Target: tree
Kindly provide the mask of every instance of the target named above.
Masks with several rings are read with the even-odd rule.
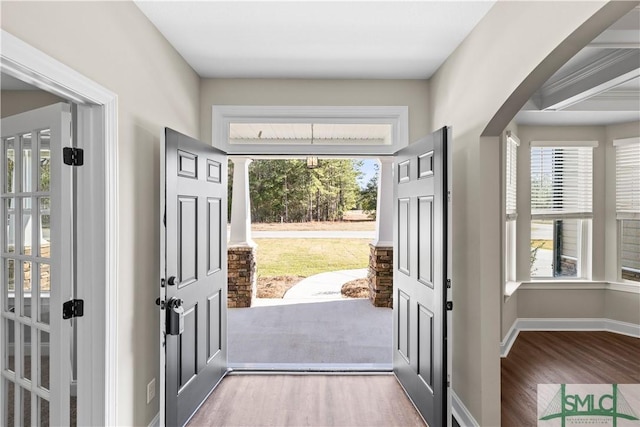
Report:
[[[376,174],[370,179],[365,188],[361,190],[360,195],[360,204],[363,211],[371,217],[376,218],[377,203],[378,179],[377,166],[376,164]]]
[[[308,169],[304,160],[256,160],[249,166],[249,182],[251,202],[251,214],[253,222],[296,222],[316,220],[329,221],[341,220],[345,212],[355,207],[359,197],[357,179],[359,175],[359,161],[349,159],[329,160],[322,160],[317,168]]]

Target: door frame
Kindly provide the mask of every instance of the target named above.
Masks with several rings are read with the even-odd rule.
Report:
[[[79,104],[78,113],[78,147],[85,149],[85,166],[78,169],[78,197],[92,201],[87,204],[79,204],[77,214],[78,282],[85,284],[78,289],[78,298],[85,300],[85,316],[78,326],[78,340],[90,344],[80,347],[87,350],[78,354],[78,396],[89,396],[90,403],[85,414],[79,414],[78,425],[116,425],[116,359],[117,351],[116,328],[117,222],[117,95],[46,54],[5,31],[1,29],[0,71],[62,98]]]

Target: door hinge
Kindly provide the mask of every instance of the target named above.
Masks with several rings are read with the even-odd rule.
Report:
[[[68,319],[76,317],[82,317],[84,312],[84,301],[79,299],[74,299],[63,303],[63,319]]]
[[[84,162],[84,156],[83,149],[71,147],[63,147],[63,160],[65,164],[73,166],[82,166]]]
[[[448,311],[452,311],[453,309],[453,302],[451,301],[447,301],[446,304],[446,310]]]

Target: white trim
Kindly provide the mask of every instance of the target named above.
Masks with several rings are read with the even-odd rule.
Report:
[[[160,413],[157,413],[150,423],[149,423],[148,427],[159,427],[160,425]]]
[[[640,283],[627,280],[623,282],[613,282],[609,283],[609,290],[614,291],[632,293],[636,294],[640,294]]]
[[[229,144],[229,123],[234,122],[248,122],[275,123],[288,122],[297,123],[313,121],[315,123],[368,123],[391,124],[392,130],[391,145],[368,145],[356,144],[340,145],[340,154],[347,155],[392,155],[400,149],[407,146],[409,142],[408,121],[408,106],[270,106],[212,105],[212,145],[231,155],[264,154],[277,154],[284,153],[292,155],[323,154],[336,154],[336,145],[330,145],[248,144]]]
[[[462,427],[480,427],[480,424],[478,423],[459,397],[457,395],[453,389],[451,389],[452,413],[458,423]]]
[[[545,280],[541,280],[522,282],[511,282],[509,297],[518,290],[606,290],[631,293],[636,294],[640,294],[640,285],[630,281],[624,282],[610,282],[586,281],[578,279],[574,281],[568,280],[559,281]]]
[[[622,146],[640,144],[640,137],[632,137],[630,138],[618,139],[614,139],[613,141],[613,145],[616,146]]]
[[[518,319],[512,324],[512,325],[507,334],[503,340],[500,345],[500,349],[501,359],[507,356],[512,346],[515,342],[518,336],[520,331],[517,327],[518,323]]]
[[[521,143],[520,139],[518,138],[514,132],[510,131],[506,131],[506,136],[508,140],[510,140],[519,147]]]
[[[605,331],[640,338],[640,325],[615,320],[606,318],[517,318],[501,344],[501,357],[507,357],[510,350],[520,331]]]
[[[531,147],[591,147],[595,148],[598,147],[599,143],[598,141],[531,141],[530,144]]]
[[[116,425],[116,359],[117,353],[116,326],[117,220],[117,95],[7,32],[2,30],[0,34],[1,43],[0,56],[0,69],[5,73],[60,97],[81,104],[91,104],[91,147],[96,149],[87,161],[86,171],[93,170],[90,182],[86,182],[80,195],[96,202],[79,212],[79,224],[85,224],[80,230],[79,246],[90,249],[89,253],[78,251],[87,258],[80,261],[79,266],[85,261],[95,270],[84,269],[92,280],[78,279],[90,285],[86,288],[92,296],[93,306],[100,306],[102,310],[94,311],[95,315],[84,315],[86,328],[81,338],[89,345],[79,347],[89,350],[87,369],[92,368],[86,375],[80,374],[79,378],[87,378],[91,391],[91,413],[84,423],[95,425]],[[82,220],[82,215],[91,215],[89,219]],[[82,380],[78,385],[81,393],[83,389]]]

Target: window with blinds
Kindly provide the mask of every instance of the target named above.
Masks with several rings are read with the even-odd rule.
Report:
[[[519,140],[510,131],[507,136],[505,159],[506,163],[505,169],[505,193],[506,215],[508,220],[516,218],[517,214],[517,152],[519,144]]]
[[[620,223],[620,248],[619,253],[621,278],[627,280],[640,281],[640,137],[620,140],[615,140],[614,144],[616,152],[616,216]]]
[[[506,135],[504,151],[504,160],[503,164],[504,172],[504,194],[505,212],[504,245],[504,279],[506,283],[516,281],[516,244],[517,194],[517,153],[520,142],[518,138],[512,132],[508,131]]]
[[[532,141],[531,152],[531,211],[532,219],[587,218],[592,218],[593,154],[593,143],[584,143],[590,145],[580,146],[573,145],[565,146],[552,146],[543,143],[537,144]]]
[[[530,271],[531,277],[550,278],[590,278],[589,244],[592,213],[593,163],[593,148],[597,146],[597,141],[573,141],[569,142],[533,141],[531,145],[530,157],[531,163],[531,256]]]

